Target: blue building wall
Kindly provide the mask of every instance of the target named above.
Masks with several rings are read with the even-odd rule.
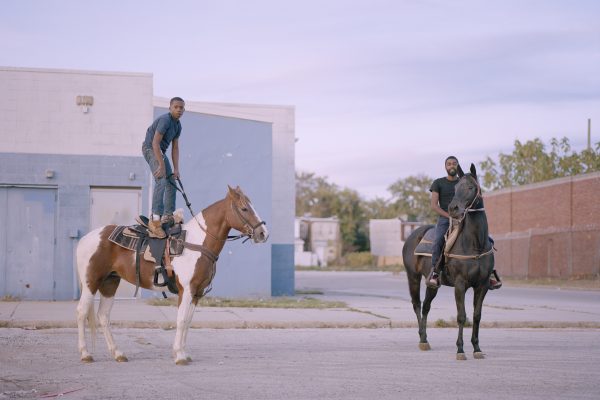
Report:
[[[79,238],[88,232],[90,221],[90,189],[95,186],[133,188],[142,189],[142,208],[147,210],[148,186],[147,164],[142,157],[73,155],[0,153],[0,186],[6,187],[17,186],[45,187],[55,189],[57,194],[56,205],[56,242],[54,254],[54,267],[53,276],[44,276],[39,279],[54,279],[54,293],[51,299],[62,300],[77,298],[78,293],[74,261],[74,249]],[[14,250],[18,252],[28,251],[29,241],[23,240],[22,247]],[[50,179],[46,178],[46,170],[54,170],[54,176]],[[130,173],[135,173],[135,179],[130,181]]]
[[[190,112],[186,111],[181,121],[183,130],[180,140],[180,168],[181,178],[194,212],[197,213],[211,204],[225,197],[228,185],[234,187],[239,185],[250,199],[261,218],[269,224],[272,212],[272,128],[270,123]],[[212,296],[271,296],[271,243],[254,244],[250,241],[244,244],[240,241],[226,243],[217,265],[217,271],[213,284]],[[184,199],[178,194],[176,207],[185,209],[187,221],[191,216],[185,207]],[[155,107],[155,117],[168,112],[165,108]]]

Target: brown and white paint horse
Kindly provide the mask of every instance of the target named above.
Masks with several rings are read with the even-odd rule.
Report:
[[[107,240],[116,225],[107,225],[90,232],[81,239],[77,248],[77,263],[81,289],[81,297],[77,307],[78,345],[82,361],[90,363],[94,359],[87,349],[85,337],[85,323],[87,319],[92,335],[92,341],[95,341],[95,331],[94,298],[96,293],[100,292],[100,299],[97,318],[103,329],[105,338],[112,357],[118,362],[127,361],[126,356],[117,348],[110,329],[110,312],[114,302],[114,296],[121,279],[136,284],[135,252],[123,248]],[[249,198],[239,188],[233,189],[229,187],[225,198],[211,205],[185,224],[183,228],[187,231],[186,242],[196,244],[200,244],[217,256],[221,252],[229,232],[233,228],[252,238],[255,243],[264,243],[268,238],[268,232],[265,225],[254,209]],[[185,352],[186,338],[196,304],[212,280],[214,268],[212,259],[202,252],[185,248],[182,255],[174,258],[172,265],[177,277],[178,299],[177,326],[173,349],[176,364],[187,364],[191,359]],[[157,291],[165,291],[164,287],[153,286],[154,263],[149,262],[140,257],[140,287]]]

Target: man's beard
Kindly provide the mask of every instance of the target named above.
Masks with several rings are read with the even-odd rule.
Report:
[[[454,168],[450,168],[452,169],[447,170],[449,176],[453,177],[457,175],[457,170]]]

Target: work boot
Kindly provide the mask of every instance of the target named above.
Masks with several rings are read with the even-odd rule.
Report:
[[[155,238],[164,238],[167,236],[165,232],[162,228],[162,224],[161,221],[155,220],[151,220],[153,221],[149,221],[148,226],[149,236]]]
[[[498,289],[502,287],[502,283],[496,271],[495,270],[492,272],[492,276],[490,276],[489,283],[489,290],[493,290]]]
[[[437,289],[440,287],[440,280],[439,275],[435,269],[436,268],[432,268],[426,280],[426,285],[428,288]]]
[[[174,226],[175,222],[174,216],[171,214],[166,214],[168,215],[163,215],[160,221],[162,225],[167,224],[167,227],[171,227]]]

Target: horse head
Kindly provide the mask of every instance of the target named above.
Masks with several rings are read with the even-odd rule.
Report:
[[[226,219],[230,226],[235,229],[252,238],[255,243],[262,243],[266,242],[269,236],[265,221],[261,220],[250,200],[242,191],[238,185],[235,189],[228,186],[228,191],[227,198],[231,205],[227,211]]]
[[[457,173],[460,178],[455,187],[455,194],[453,199],[448,206],[448,212],[451,217],[455,219],[462,219],[465,213],[476,205],[481,197],[481,190],[477,178],[476,169],[474,164],[471,164],[469,173],[464,173],[459,164]]]

